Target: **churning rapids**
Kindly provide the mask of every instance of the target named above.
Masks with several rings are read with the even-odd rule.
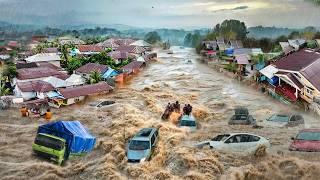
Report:
[[[151,64],[131,80],[129,84],[123,85],[110,94],[102,96],[88,98],[85,103],[59,109],[53,111],[54,119],[79,120],[97,137],[97,143],[94,151],[84,157],[71,160],[61,167],[33,156],[31,146],[35,136],[38,125],[44,123],[44,119],[21,118],[18,109],[12,109],[0,112],[0,179],[143,179],[268,179],[320,179],[320,153],[305,153],[288,151],[289,140],[303,127],[284,128],[265,125],[263,121],[273,113],[282,112],[301,113],[305,116],[306,127],[316,127],[319,122],[319,118],[308,115],[290,106],[281,103],[261,93],[252,87],[245,86],[237,81],[226,77],[198,61],[198,57],[193,49],[173,47],[174,54],[170,55],[162,52],[158,52],[158,61]],[[192,147],[194,143],[208,139],[219,133],[226,133],[229,132],[249,132],[269,138],[272,146],[266,154],[262,153],[258,156],[250,155],[239,155],[217,152],[208,148],[199,149]],[[125,152],[126,143],[138,130],[144,127],[160,127],[160,140],[151,161],[138,164],[128,164]],[[176,127],[172,122],[163,122],[160,118],[166,104],[177,100],[183,104],[188,103],[192,104],[194,108],[194,114],[200,123],[200,129],[192,133]],[[235,106],[246,106],[263,128],[257,130],[247,126],[232,126],[226,125]],[[95,109],[87,104],[100,99],[116,100],[116,105],[107,108]]]

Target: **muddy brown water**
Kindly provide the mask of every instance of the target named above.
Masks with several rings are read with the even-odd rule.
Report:
[[[127,84],[123,85],[111,94],[102,96],[90,97],[83,103],[53,111],[54,119],[73,120],[80,120],[97,138],[97,144],[93,152],[84,157],[69,160],[64,166],[60,167],[50,162],[33,156],[31,147],[38,125],[45,123],[44,119],[28,118],[21,118],[17,109],[12,109],[0,112],[0,179],[161,179],[318,179],[320,174],[319,153],[313,153],[291,152],[287,150],[291,139],[302,127],[285,128],[277,127],[264,123],[265,119],[274,113],[300,113],[304,115],[306,122],[306,127],[318,127],[319,118],[304,112],[289,105],[285,105],[269,97],[264,95],[254,88],[243,85],[239,82],[226,77],[198,61],[198,57],[193,49],[173,47],[174,54],[169,55],[160,51],[158,61],[151,64],[136,76]],[[219,133],[227,132],[249,132],[269,138],[272,146],[265,155],[259,157],[218,152],[207,148],[199,149],[192,147],[194,143],[211,138]],[[160,127],[160,140],[151,161],[138,164],[128,164],[125,153],[126,142],[142,127]],[[194,108],[194,114],[200,123],[200,129],[192,133],[177,127],[171,122],[163,122],[160,118],[166,104],[177,100],[183,103],[191,103]],[[227,122],[236,106],[245,106],[264,128],[260,129],[254,129],[248,126],[228,126]],[[87,104],[101,99],[115,100],[117,104],[101,109],[95,109]]]

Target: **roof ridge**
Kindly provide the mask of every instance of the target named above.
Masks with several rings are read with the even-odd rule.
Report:
[[[303,71],[314,64],[315,63],[320,60],[320,57],[314,61],[307,66],[301,69],[300,71]]]

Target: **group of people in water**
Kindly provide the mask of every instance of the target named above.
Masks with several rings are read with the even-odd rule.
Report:
[[[176,103],[171,103],[169,102],[166,108],[166,112],[171,112],[169,113],[175,112],[180,113],[181,111],[181,106],[179,102],[179,101],[174,102]],[[190,115],[192,111],[192,106],[189,104],[185,104],[185,106],[183,108],[183,114],[186,115]]]

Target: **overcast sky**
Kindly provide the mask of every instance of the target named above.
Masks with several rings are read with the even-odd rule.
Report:
[[[259,25],[270,26],[291,27],[320,26],[320,7],[306,0],[0,0],[0,21],[6,21],[14,23],[27,24],[63,25],[68,24],[76,25],[83,24],[123,24],[142,27],[169,27],[173,28],[194,27],[212,27],[225,19],[237,19],[245,21],[248,26],[255,26]]]

